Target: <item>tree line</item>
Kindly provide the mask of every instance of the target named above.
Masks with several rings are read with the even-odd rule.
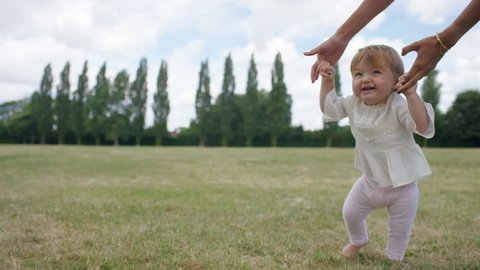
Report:
[[[354,146],[354,141],[347,127],[338,126],[338,123],[326,123],[321,131],[305,131],[302,126],[291,126],[292,99],[284,80],[284,70],[281,54],[277,52],[271,72],[271,89],[267,90],[258,88],[256,63],[252,53],[248,70],[245,94],[235,94],[236,84],[233,70],[234,66],[230,53],[225,60],[221,93],[214,99],[210,92],[210,78],[208,60],[201,62],[194,106],[196,115],[189,126],[174,132],[167,131],[168,116],[170,112],[170,103],[168,95],[168,63],[162,59],[159,69],[152,108],[154,116],[153,126],[146,128],[145,123],[147,104],[147,77],[148,67],[146,58],[142,58],[133,81],[126,70],[119,71],[112,81],[106,75],[106,62],[99,70],[93,87],[89,88],[88,61],[84,65],[73,93],[70,81],[70,65],[68,61],[61,72],[55,95],[53,95],[53,75],[50,63],[45,67],[39,89],[32,94],[29,104],[0,124],[0,142],[9,143],[124,145],[184,145],[219,146]],[[436,136],[428,141],[417,137],[417,141],[422,145],[441,146],[480,146],[480,92],[476,89],[466,90],[457,95],[456,99],[447,112],[443,114],[438,108],[442,86],[437,81],[438,71],[434,70],[426,78],[420,91],[424,100],[432,104],[435,111]],[[341,95],[340,75],[336,64],[336,78],[337,94]]]

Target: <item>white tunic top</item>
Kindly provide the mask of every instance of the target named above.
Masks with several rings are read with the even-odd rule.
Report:
[[[385,104],[375,105],[367,105],[356,96],[338,97],[333,89],[326,97],[324,107],[324,122],[338,121],[348,116],[352,134],[356,140],[355,153],[355,167],[370,179],[375,181],[381,187],[390,186],[397,187],[421,180],[430,175],[431,171],[423,152],[414,140],[413,133],[416,133],[426,138],[431,138],[434,134],[434,112],[432,107],[429,103],[425,103],[430,122],[428,129],[423,133],[416,132],[416,125],[409,112],[406,100],[396,93],[392,93]]]

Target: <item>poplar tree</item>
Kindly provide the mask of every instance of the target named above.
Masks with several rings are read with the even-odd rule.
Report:
[[[52,103],[52,95],[53,79],[51,65],[49,64],[45,67],[44,72],[40,86],[40,90],[35,92],[32,97],[31,106],[32,111],[32,115],[36,124],[37,128],[40,138],[40,143],[45,144],[48,136],[52,129],[53,122]]]
[[[235,108],[234,89],[235,91],[235,80],[233,72],[233,63],[230,53],[225,61],[223,82],[222,85],[222,91],[219,97],[219,112],[220,128],[221,140],[222,146],[227,146],[229,140],[232,136],[233,130],[233,123]]]
[[[438,71],[436,70],[432,70],[427,76],[422,86],[422,92],[421,90],[423,100],[431,104],[436,113],[438,109],[438,105],[440,101],[440,91],[442,84],[440,84],[437,80]]]
[[[324,122],[324,132],[326,139],[326,147],[331,147],[332,145],[333,138],[335,134],[338,129],[338,121],[333,121],[335,122]],[[335,73],[334,77],[335,83],[335,89],[337,96],[341,96],[342,94],[341,87],[341,83],[339,69],[338,63],[334,65]]]
[[[112,90],[109,96],[109,108],[108,112],[109,116],[109,128],[108,137],[113,139],[115,147],[119,144],[119,137],[128,137],[128,116],[126,110],[126,95],[128,90],[130,86],[129,81],[129,73],[125,70],[121,70],[116,76],[113,83]]]
[[[201,63],[201,68],[199,74],[199,83],[196,94],[195,106],[196,114],[196,118],[197,130],[199,138],[199,142],[200,146],[205,146],[209,127],[209,119],[208,119],[211,108],[210,81],[209,71],[208,64],[208,60]]]
[[[432,106],[434,111],[435,117],[434,123],[437,135],[437,139],[443,131],[442,120],[442,115],[438,108],[440,100],[440,90],[442,85],[437,80],[438,70],[433,70],[426,77],[422,86],[421,94],[424,101],[430,103]],[[422,144],[425,148],[429,142],[426,138],[422,138]]]
[[[100,145],[100,138],[106,134],[108,121],[107,115],[108,109],[109,93],[110,83],[106,76],[106,63],[104,63],[98,73],[96,79],[96,84],[93,89],[89,94],[88,98],[89,118],[89,126],[91,131],[94,136],[96,145]]]
[[[271,80],[272,84],[272,89],[270,93],[269,118],[271,141],[271,145],[275,147],[278,145],[278,138],[290,127],[291,119],[291,111],[292,101],[290,96],[287,92],[287,88],[284,79],[283,64],[280,53],[277,53],[274,64],[274,67],[272,71],[272,76]]]
[[[167,127],[167,121],[170,110],[170,107],[167,89],[168,85],[168,67],[167,63],[162,59],[157,80],[157,91],[154,96],[154,103],[152,107],[154,114],[154,124],[153,128],[155,133],[156,139],[156,145],[162,145],[163,138],[167,136],[168,132]]]
[[[245,143],[247,147],[253,146],[252,145],[253,140],[258,130],[259,120],[258,82],[257,77],[258,72],[257,71],[253,53],[252,53],[250,61],[250,65],[248,71],[248,77],[246,86],[246,90],[245,101],[243,105],[244,131],[246,141]]]
[[[87,117],[86,95],[88,94],[88,77],[87,73],[88,69],[88,63],[89,62],[85,61],[82,73],[79,75],[78,80],[77,90],[73,93],[72,110],[71,117],[73,130],[76,138],[76,142],[79,146],[82,142],[82,137],[85,132],[85,124]]]
[[[56,123],[58,138],[58,144],[64,144],[64,138],[68,128],[68,123],[70,111],[70,79],[69,81],[70,65],[68,61],[65,66],[60,75],[60,82],[57,86],[57,92],[55,104],[55,109]]]
[[[141,139],[143,132],[145,124],[146,106],[148,89],[147,80],[147,74],[148,70],[146,58],[142,58],[138,67],[135,80],[133,82],[129,92],[129,97],[131,102],[130,107],[130,124],[131,130],[135,139],[135,143],[137,146],[140,145]]]

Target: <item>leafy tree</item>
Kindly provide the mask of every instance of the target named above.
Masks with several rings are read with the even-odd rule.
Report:
[[[219,104],[220,130],[222,146],[227,146],[229,139],[231,139],[233,135],[233,120],[235,116],[235,101],[234,96],[235,84],[235,80],[233,72],[233,63],[230,53],[225,61],[224,72],[224,76],[222,86],[222,91],[219,97]]]
[[[125,101],[127,92],[130,86],[129,81],[129,75],[127,71],[123,70],[118,73],[115,77],[111,93],[110,93],[108,105],[109,107],[108,111],[110,116],[109,120],[110,124],[110,129],[108,133],[109,138],[113,139],[115,146],[119,144],[119,137],[128,137],[128,116],[126,110],[126,105]]]
[[[199,142],[200,146],[205,146],[209,128],[209,115],[212,105],[211,106],[210,84],[210,80],[208,64],[208,60],[201,63],[201,68],[199,74],[199,83],[196,95],[195,107],[196,113],[196,121],[197,129],[199,137]]]
[[[24,144],[29,141],[33,144],[35,140],[36,132],[35,126],[35,121],[31,112],[31,104],[27,104],[20,113],[17,113],[8,119],[7,125],[10,135],[18,140],[21,140]]]
[[[107,114],[108,110],[109,95],[110,83],[106,75],[106,63],[104,63],[98,73],[96,79],[96,84],[91,92],[88,97],[89,119],[89,126],[91,131],[94,136],[96,145],[99,145],[101,137],[105,135],[107,131],[108,118]]]
[[[251,56],[249,69],[248,70],[248,76],[246,88],[245,101],[243,105],[244,131],[246,139],[245,145],[249,147],[252,146],[253,140],[257,133],[259,126],[259,110],[258,85],[256,64],[254,58],[253,53]]]
[[[45,145],[47,137],[51,131],[53,123],[52,102],[52,92],[53,82],[52,69],[49,63],[45,68],[40,87],[40,90],[35,92],[32,97],[31,106],[32,114],[37,127],[38,132],[40,136],[40,143]]]
[[[139,67],[137,70],[136,77],[132,84],[129,92],[129,96],[131,103],[129,109],[130,124],[131,130],[135,138],[135,143],[137,146],[140,145],[140,141],[142,136],[145,124],[146,106],[148,89],[147,80],[147,75],[148,69],[147,62],[146,58],[142,58],[140,62]]]
[[[69,77],[70,69],[70,65],[68,61],[62,71],[60,75],[60,82],[57,86],[57,93],[55,103],[55,110],[56,122],[58,138],[58,144],[64,144],[64,138],[68,128],[68,124],[70,109],[70,81]]]
[[[283,64],[280,53],[277,53],[275,60],[274,67],[272,71],[272,89],[270,93],[270,101],[269,112],[271,141],[271,145],[275,147],[278,145],[278,138],[290,127],[291,121],[291,111],[292,101],[290,96],[287,92],[287,88],[284,79]]]
[[[162,145],[162,139],[167,136],[168,132],[167,127],[167,121],[170,110],[170,106],[169,101],[167,89],[168,83],[168,67],[166,62],[162,60],[161,63],[159,73],[157,79],[157,92],[154,96],[154,103],[152,107],[154,114],[154,124],[153,128],[156,136],[156,145]]]
[[[338,121],[333,121],[335,122],[325,122],[324,125],[324,131],[326,138],[326,147],[331,147],[332,145],[332,141],[335,134],[338,129]],[[342,95],[341,87],[341,83],[338,64],[334,64],[335,72],[335,78],[334,76],[335,84],[335,90],[337,95],[340,96]]]
[[[437,135],[438,138],[441,134],[443,130],[442,123],[442,115],[438,108],[438,105],[440,101],[440,92],[442,84],[437,81],[438,70],[432,70],[427,76],[422,86],[422,92],[421,90],[423,100],[431,104],[433,108],[435,115],[435,123],[434,123]],[[422,138],[423,146],[427,146],[428,139]]]
[[[456,99],[446,114],[445,119],[445,131],[450,139],[453,141],[453,145],[460,146],[480,146],[480,91],[478,90],[468,90],[457,95]]]
[[[85,61],[82,73],[79,75],[77,89],[73,94],[72,111],[71,115],[73,130],[75,134],[77,144],[81,144],[82,140],[82,137],[85,132],[85,125],[87,117],[86,95],[88,94],[88,77],[87,73],[88,69],[88,63],[89,62]]]

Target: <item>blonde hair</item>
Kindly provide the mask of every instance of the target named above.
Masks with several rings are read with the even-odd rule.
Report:
[[[363,60],[365,60],[370,63],[376,66],[387,68],[391,70],[394,76],[395,82],[404,72],[404,66],[399,54],[391,47],[384,45],[371,45],[363,48],[359,49],[352,59],[350,68],[352,73],[357,65]]]

